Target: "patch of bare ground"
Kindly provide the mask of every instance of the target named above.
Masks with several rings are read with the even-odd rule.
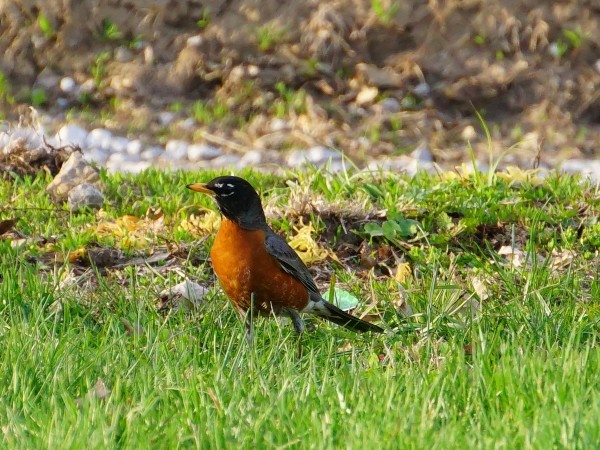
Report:
[[[479,159],[487,159],[488,144],[478,125],[475,110],[481,111],[491,131],[493,153],[497,155],[515,143],[519,148],[506,158],[508,163],[530,164],[541,151],[541,162],[553,163],[566,157],[597,158],[600,133],[598,97],[600,90],[600,8],[595,0],[570,0],[561,2],[457,0],[441,1],[338,0],[333,2],[256,0],[205,1],[139,0],[56,2],[21,0],[0,4],[0,51],[3,55],[0,70],[8,77],[1,109],[8,118],[15,118],[34,87],[44,89],[48,97],[42,108],[60,121],[66,110],[109,111],[92,119],[121,132],[159,139],[170,133],[200,141],[205,131],[247,148],[282,151],[293,148],[324,144],[344,151],[360,164],[376,157],[399,154],[425,142],[439,164],[450,166],[469,159],[466,141],[470,141]],[[199,100],[223,113],[198,119],[193,128],[180,127],[177,120],[167,130],[157,117],[176,103],[175,114],[181,121],[190,116],[193,103]],[[69,96],[59,89],[59,80],[68,75],[80,86],[88,86],[85,95]]]

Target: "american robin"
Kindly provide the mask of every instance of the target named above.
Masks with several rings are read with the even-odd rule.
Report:
[[[228,296],[242,317],[246,317],[247,338],[252,339],[252,318],[253,314],[268,315],[272,314],[287,316],[291,319],[297,333],[302,333],[305,327],[304,322],[299,313],[312,314],[357,332],[384,332],[381,328],[351,315],[323,299],[307,267],[293,249],[268,226],[259,196],[250,183],[240,177],[222,176],[205,183],[187,184],[188,189],[210,195],[215,199],[222,216],[222,221],[210,254],[214,270]]]

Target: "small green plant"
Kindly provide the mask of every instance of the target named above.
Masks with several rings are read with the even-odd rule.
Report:
[[[371,8],[375,14],[381,22],[387,24],[393,21],[398,11],[400,6],[398,2],[393,1],[387,8],[382,0],[371,0]]]
[[[101,87],[107,72],[106,68],[106,64],[110,59],[110,52],[106,51],[98,54],[93,63],[90,69],[90,72],[95,85],[97,88]]]
[[[257,40],[259,48],[263,51],[268,51],[272,50],[275,46],[285,41],[287,36],[287,32],[285,28],[281,27],[276,27],[272,25],[264,25],[266,26],[259,27],[257,31]]]
[[[485,45],[486,41],[486,40],[485,36],[479,34],[475,36],[473,40],[476,45],[481,46]]]
[[[224,103],[220,102],[215,104],[211,104],[201,100],[197,100],[192,106],[191,111],[194,118],[201,124],[208,124],[225,119],[230,113],[229,108]]]
[[[583,32],[579,29],[572,30],[568,29],[562,29],[562,37],[558,38],[555,42],[551,44],[550,49],[551,54],[557,58],[561,58],[565,55],[570,51],[574,49],[578,49],[582,45],[585,38]]]
[[[404,248],[403,241],[415,236],[421,228],[421,223],[415,220],[404,218],[402,214],[392,211],[387,213],[387,220],[380,224],[376,222],[371,222],[364,225],[363,230],[364,233],[371,238],[381,237],[397,247]]]
[[[48,40],[52,39],[56,36],[56,32],[52,24],[46,15],[41,12],[38,15],[37,23],[44,36]]]
[[[122,39],[123,35],[119,28],[117,24],[110,19],[106,17],[102,22],[102,26],[101,35],[104,40],[109,41],[116,41]]]
[[[11,88],[10,83],[7,76],[0,70],[0,101],[2,101],[10,104],[14,103],[14,98],[11,93]]]
[[[45,90],[41,88],[36,88],[31,91],[31,104],[36,107],[42,106],[47,103],[48,98],[47,94]]]
[[[208,26],[210,23],[210,10],[207,8],[205,8],[202,13],[201,17],[196,21],[196,26],[201,30],[205,30]]]
[[[272,110],[276,117],[283,118],[291,112],[298,114],[302,114],[306,112],[306,91],[300,89],[296,91],[289,87],[283,82],[277,82],[274,86],[279,95],[279,97],[273,104]]]
[[[169,106],[169,110],[174,113],[178,113],[182,111],[183,109],[183,103],[180,101],[175,101]]]

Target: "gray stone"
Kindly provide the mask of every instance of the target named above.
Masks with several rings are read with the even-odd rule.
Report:
[[[85,129],[75,124],[67,124],[60,128],[57,134],[60,142],[64,145],[70,145],[82,147],[85,146],[88,133]]]
[[[178,160],[183,159],[187,157],[189,144],[185,141],[181,140],[169,140],[166,145],[165,149],[169,159],[173,159]]]
[[[112,140],[110,142],[108,147],[111,151],[119,153],[123,153],[126,152],[128,146],[130,141],[126,137],[118,136],[114,136]]]
[[[93,147],[84,149],[83,156],[86,161],[91,163],[94,162],[101,165],[106,163],[108,159],[109,155],[109,151],[103,148]]]
[[[42,145],[42,137],[45,131],[26,127],[18,127],[11,130],[7,135],[6,142],[6,147],[9,144],[15,143],[20,146],[23,146],[29,149],[38,147]]]
[[[329,161],[338,160],[342,159],[341,153],[330,148],[321,146],[316,146],[306,150],[296,150],[289,153],[287,157],[287,164],[292,167],[295,167],[309,163],[318,166],[323,165]]]
[[[46,189],[54,198],[61,200],[66,200],[69,192],[72,188],[80,184],[91,184],[96,186],[100,184],[99,171],[88,163],[83,157],[82,153],[78,151],[74,151],[58,173]]]
[[[10,135],[6,132],[2,131],[1,133],[0,131],[0,149],[4,150],[5,147],[7,147],[10,141]]]
[[[197,124],[195,119],[193,118],[188,118],[184,120],[179,122],[178,124],[181,129],[190,131],[196,128]]]
[[[174,120],[175,118],[175,114],[169,111],[163,111],[158,114],[158,120],[161,126],[167,126],[171,124]]]
[[[420,162],[433,162],[433,156],[431,152],[428,148],[426,144],[422,143],[415,149],[409,155],[414,159]]]
[[[238,164],[239,167],[247,167],[257,165],[263,163],[263,153],[258,150],[250,150],[243,155],[239,161]]]
[[[142,161],[136,160],[138,161],[125,161],[119,164],[115,170],[124,173],[138,173],[143,171],[151,167],[152,167],[152,163],[148,161]]]
[[[413,89],[413,93],[418,96],[422,98],[424,98],[428,97],[431,93],[431,88],[429,84],[425,82],[421,82]]]
[[[222,150],[216,147],[210,145],[204,144],[193,144],[188,146],[187,156],[190,161],[211,160],[220,156],[223,154]]]
[[[77,87],[77,85],[73,78],[69,77],[63,77],[60,81],[59,86],[62,91],[66,93],[71,94],[75,92]]]
[[[106,149],[110,149],[111,143],[113,137],[112,133],[108,130],[103,128],[97,128],[92,130],[91,130],[87,137],[85,145],[89,147],[97,147]]]
[[[141,156],[142,160],[149,161],[153,161],[165,153],[165,151],[162,147],[156,146],[152,146],[141,152],[140,156]]]
[[[399,101],[396,98],[390,97],[383,99],[380,103],[382,107],[384,112],[391,113],[399,112],[401,110],[401,106]]]
[[[577,173],[582,175],[582,176],[590,178],[593,182],[600,183],[600,160],[591,160],[574,159],[565,161],[561,165],[561,171],[568,173]]]
[[[241,158],[237,155],[231,154],[225,154],[221,156],[212,160],[211,163],[211,167],[216,168],[235,166],[238,164]]]
[[[80,208],[87,207],[97,209],[101,208],[104,202],[104,195],[93,185],[84,183],[73,187],[69,192],[67,205],[70,210],[76,210]]]
[[[123,63],[131,61],[133,58],[133,54],[128,48],[121,46],[116,49],[114,53],[114,57],[117,62]]]
[[[129,141],[126,149],[128,154],[133,155],[139,155],[142,153],[143,149],[143,145],[142,141],[138,139],[134,139],[134,140]]]

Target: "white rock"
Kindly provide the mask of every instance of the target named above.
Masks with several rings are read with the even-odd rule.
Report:
[[[200,35],[196,35],[189,37],[186,42],[186,45],[189,46],[199,46],[201,45],[203,41],[203,37]]]
[[[57,134],[60,141],[63,145],[72,145],[81,147],[85,146],[88,133],[85,129],[75,124],[67,124],[60,128]]]
[[[210,160],[218,157],[223,154],[222,150],[216,147],[210,145],[204,144],[193,144],[188,147],[187,157],[191,161]]]
[[[7,146],[10,141],[10,137],[8,133],[4,131],[3,131],[1,132],[0,133],[0,148],[3,149]]]
[[[133,155],[137,155],[141,154],[143,149],[143,145],[142,141],[138,139],[135,139],[128,142],[127,149],[126,149],[128,154]]]
[[[189,144],[185,141],[181,140],[169,140],[166,145],[166,154],[168,154],[170,159],[177,159],[175,160],[183,159],[187,157]]]
[[[467,125],[463,130],[461,133],[461,137],[466,141],[470,141],[474,140],[477,136],[477,133],[475,129],[472,125]]]
[[[212,160],[211,163],[211,167],[215,168],[219,168],[232,166],[236,166],[239,162],[241,158],[237,155],[229,154],[225,154],[221,156]]]
[[[6,144],[20,140],[25,147],[30,149],[39,147],[42,144],[43,130],[37,130],[33,128],[17,127],[10,131],[7,135],[7,142]]]
[[[108,150],[101,148],[95,147],[91,147],[93,148],[88,148],[84,150],[83,154],[83,158],[88,162],[94,162],[101,165],[105,163],[108,160],[109,154]]]
[[[61,169],[46,189],[54,198],[62,199],[66,199],[69,191],[74,187],[80,184],[100,184],[99,171],[84,160],[81,152],[74,151],[63,165]]]
[[[121,46],[115,50],[114,55],[116,61],[119,62],[123,63],[131,61],[133,58],[133,54],[128,48]]]
[[[76,89],[77,85],[73,78],[69,77],[63,77],[60,81],[59,86],[62,91],[66,93],[73,93]]]
[[[331,160],[338,160],[342,158],[341,153],[329,148],[321,146],[317,146],[306,150],[297,150],[290,152],[287,158],[288,165],[294,167],[308,163],[319,166],[324,164]]]
[[[86,141],[86,146],[91,147],[97,147],[106,149],[110,149],[111,143],[113,137],[112,133],[108,130],[103,128],[96,128],[91,131],[88,135]]]
[[[55,104],[60,108],[66,108],[69,104],[70,103],[69,100],[63,97],[60,97],[56,99]]]
[[[257,165],[263,162],[263,153],[258,150],[250,150],[244,154],[241,158],[238,163],[238,167],[245,167]]]
[[[283,120],[278,118],[275,118],[270,121],[270,130],[273,132],[281,131],[287,129],[289,126],[287,122]]]
[[[331,159],[331,160],[335,160],[342,159],[341,153],[333,149],[321,146],[316,146],[308,149],[308,157],[309,161],[317,164],[326,162]]]
[[[158,114],[158,120],[161,126],[167,126],[169,125],[173,122],[175,118],[175,114],[169,111],[163,111]]]
[[[140,161],[140,156],[138,155],[131,155],[127,153],[123,152],[114,152],[116,153],[111,153],[108,159],[108,161],[112,163],[131,162]]]
[[[126,161],[121,163],[117,170],[124,173],[138,173],[143,171],[153,166],[151,162],[145,161]]]
[[[120,136],[116,136],[110,141],[109,148],[112,152],[122,153],[126,152],[128,145],[130,141],[125,137]]]
[[[418,96],[422,98],[425,98],[429,96],[431,92],[431,88],[429,84],[425,82],[421,82],[413,89],[413,93]]]
[[[154,146],[150,147],[145,150],[141,152],[140,157],[145,161],[153,161],[165,153],[165,151],[162,147]]]
[[[204,301],[204,297],[208,294],[209,289],[189,280],[185,280],[185,281],[163,291],[158,295],[165,300],[170,300],[173,305],[173,310],[181,309],[187,311],[198,308]]]
[[[396,98],[390,97],[383,99],[380,103],[384,111],[389,113],[393,113],[397,112],[401,110],[401,106],[399,101]]]
[[[579,173],[585,177],[589,177],[592,181],[597,183],[600,182],[600,160],[591,160],[574,159],[565,161],[561,165],[561,171],[569,173]]]
[[[192,130],[196,128],[196,120],[193,118],[188,118],[178,123],[179,127],[185,130]]]
[[[68,205],[69,209],[74,210],[84,207],[89,207],[97,209],[101,208],[104,202],[104,195],[93,185],[84,183],[76,186],[71,189],[68,194]]]
[[[433,162],[433,156],[431,152],[428,148],[426,144],[422,143],[414,150],[410,154],[411,157],[420,162]]]
[[[96,86],[94,80],[90,78],[81,84],[80,88],[80,92],[83,93],[88,93],[88,94],[93,92],[96,90]]]

